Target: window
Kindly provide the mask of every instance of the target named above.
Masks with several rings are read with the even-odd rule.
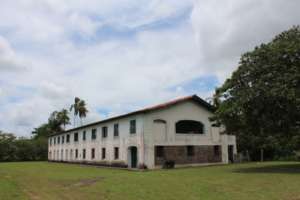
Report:
[[[60,144],[60,137],[57,138],[57,143]]]
[[[187,146],[187,156],[194,156],[195,152],[194,154],[194,146]]]
[[[105,126],[106,127],[102,127],[102,138],[106,138],[107,136],[107,127]]]
[[[92,148],[91,151],[91,159],[94,159],[95,157],[95,148]]]
[[[166,120],[160,119],[156,119],[152,121],[155,123],[159,123],[166,124],[167,123]]]
[[[64,144],[65,136],[62,136],[62,144]]]
[[[114,124],[114,137],[118,137],[119,135],[119,124]]]
[[[91,139],[94,140],[97,138],[97,129],[92,129],[92,132]]]
[[[215,156],[219,156],[220,154],[220,146],[219,145],[215,145],[214,148],[214,154]]]
[[[82,154],[83,159],[87,158],[86,157],[86,149],[83,149]]]
[[[78,142],[78,133],[74,133],[74,142]]]
[[[49,141],[50,147],[52,144],[52,138],[50,138]]]
[[[54,146],[56,143],[56,137],[54,137]]]
[[[66,137],[66,142],[69,143],[70,141],[70,135],[68,133]]]
[[[131,120],[130,123],[130,134],[135,134],[136,132],[136,120]]]
[[[181,120],[176,123],[176,133],[183,134],[203,134],[204,132],[204,128],[202,123],[198,121],[190,120]]]
[[[156,157],[160,157],[163,158],[164,156],[164,147],[162,146],[156,146],[156,152],[155,150],[156,156]]]
[[[101,157],[102,155],[102,159],[103,161],[106,157],[106,149],[104,148],[102,148],[102,152]]]
[[[87,140],[86,139],[86,131],[83,131],[82,138],[83,141]]]
[[[78,156],[78,149],[76,149],[75,152],[75,157],[77,160]]]
[[[116,147],[114,149],[114,158],[115,160],[119,159],[119,149],[120,148]]]

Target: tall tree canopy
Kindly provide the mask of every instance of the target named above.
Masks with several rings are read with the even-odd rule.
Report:
[[[35,130],[31,132],[34,136],[34,138],[46,138],[51,134],[58,132],[60,132],[64,130],[66,125],[69,124],[70,124],[70,119],[68,115],[68,110],[64,109],[60,110],[62,111],[55,111],[51,113],[49,118],[48,119],[48,123],[45,123],[34,129]]]
[[[217,88],[214,97],[214,104],[218,107],[213,120],[226,125],[226,132],[237,135],[238,142],[240,150],[249,150],[253,157],[257,157],[259,149],[263,149],[271,154],[269,154],[270,159],[275,155],[280,156],[284,156],[291,153],[295,150],[300,148],[300,28],[297,26],[276,36],[272,41],[267,44],[262,44],[253,50],[242,55],[240,61],[238,68],[232,75],[220,88]]]

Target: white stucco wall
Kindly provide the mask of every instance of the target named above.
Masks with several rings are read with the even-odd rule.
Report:
[[[179,145],[183,146],[192,145],[221,145],[227,148],[226,143],[222,139],[224,138],[220,136],[220,128],[212,127],[212,123],[209,121],[209,117],[213,115],[212,113],[198,104],[193,101],[189,101],[187,102],[181,103],[173,106],[166,109],[155,111],[145,115],[144,120],[144,127],[145,149],[145,162],[149,168],[154,168],[154,146],[157,145],[163,146],[172,145],[170,146]],[[181,120],[190,120],[201,121],[204,125],[204,134],[176,134],[175,127],[176,122]],[[158,124],[153,122],[158,119],[165,120],[167,124]],[[223,150],[223,156],[228,158],[227,151]],[[224,159],[223,162],[227,164],[228,160]],[[235,146],[235,137],[232,142]]]
[[[50,160],[79,162],[83,161],[104,162],[102,161],[111,162],[115,162],[122,161],[127,164],[127,150],[129,146],[137,146],[138,149],[141,149],[141,133],[143,129],[143,121],[141,115],[130,116],[130,117],[112,121],[103,123],[93,126],[87,128],[83,128],[74,131],[51,137],[48,139],[52,138],[52,146],[49,145],[49,150],[52,156],[48,159]],[[130,134],[130,120],[136,120],[136,134]],[[119,136],[114,138],[114,124],[119,123]],[[62,138],[59,145],[56,138],[56,146],[53,143],[54,138],[62,137],[64,134],[65,138],[65,142],[62,145]],[[102,127],[108,126],[108,132],[106,138],[102,138]],[[114,147],[119,147],[119,159],[117,160],[114,159]],[[91,136],[92,134],[92,129],[97,128],[97,136],[96,140],[92,140]],[[102,148],[106,148],[106,157],[103,161],[101,155]],[[91,159],[91,149],[95,147],[95,159]],[[78,142],[74,142],[74,133],[79,133]],[[86,159],[82,159],[82,150],[86,148]],[[66,136],[68,133],[70,136],[70,142],[66,144]],[[83,131],[86,131],[86,139],[84,142],[82,138]],[[78,149],[78,157],[79,158],[75,159],[75,149]],[[54,152],[56,152],[59,151],[59,155],[57,158],[57,152],[55,157],[53,157]],[[61,150],[65,151],[64,152],[64,157],[61,157]],[[71,149],[73,151],[73,155],[70,159]],[[68,158],[66,158],[65,153],[68,150]]]
[[[209,118],[212,113],[193,101],[186,101],[167,108],[149,112],[145,114],[138,114],[92,126],[63,134],[65,137],[65,143],[53,145],[53,136],[51,147],[49,144],[49,152],[51,152],[51,158],[49,155],[49,160],[80,162],[84,161],[97,162],[117,162],[121,161],[127,164],[131,164],[128,161],[128,148],[135,145],[138,149],[138,163],[146,164],[150,168],[154,168],[154,145],[160,145],[164,146],[169,145],[179,145],[183,146],[192,145],[222,145],[222,159],[223,163],[228,163],[227,147],[230,144],[234,145],[234,149],[236,153],[236,142],[234,136],[220,135],[221,128],[212,127]],[[175,126],[176,122],[181,120],[190,120],[201,121],[204,125],[204,134],[175,134]],[[136,134],[129,134],[130,120],[136,120]],[[115,123],[119,123],[119,137],[113,137],[113,127]],[[102,139],[102,127],[107,125],[108,129],[107,138]],[[93,128],[97,128],[97,140],[91,140],[91,133]],[[119,147],[119,160],[114,159],[114,147]],[[101,152],[102,148],[106,148],[106,157],[103,161],[101,158]],[[74,143],[74,133],[79,132],[79,141]],[[91,149],[95,147],[95,159],[91,159]],[[82,149],[86,149],[86,159],[82,160]],[[82,141],[82,132],[86,130],[86,141]],[[153,123],[158,119],[165,120],[167,123]],[[70,133],[70,143],[66,143],[66,135]],[[78,159],[75,159],[75,149],[78,149],[79,154]],[[63,157],[60,155],[63,149]],[[66,157],[66,150],[68,153],[68,157]],[[71,159],[71,150],[73,151]],[[54,151],[56,156],[53,157]]]

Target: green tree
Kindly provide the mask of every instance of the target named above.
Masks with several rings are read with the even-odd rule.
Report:
[[[18,138],[18,139],[14,141],[14,142],[16,149],[15,155],[16,159],[16,160],[21,161],[32,161],[36,160],[36,148],[34,144],[34,140],[29,139],[25,138]]]
[[[51,128],[51,126],[47,123],[45,123],[41,125],[38,127],[33,129],[35,130],[32,131],[33,137],[35,139],[42,138],[46,138],[51,134],[54,132]]]
[[[16,148],[14,142],[16,139],[16,138],[13,134],[9,133],[5,133],[1,131],[0,132],[0,162],[3,161],[12,161],[16,159]]]
[[[70,124],[70,119],[68,115],[68,110],[64,109],[60,110],[62,111],[55,111],[51,113],[48,119],[48,123],[45,123],[36,128],[35,127],[33,132],[32,130],[32,134],[33,134],[35,139],[42,137],[46,137],[45,138],[54,133],[63,131],[62,125],[64,128],[65,129],[66,124]]]
[[[70,124],[70,119],[68,115],[69,113],[67,109],[63,109],[59,112],[58,113],[57,117],[59,122],[63,125],[63,126],[65,130],[66,125],[69,124]]]
[[[48,119],[48,124],[51,132],[53,133],[57,132],[61,132],[62,131],[62,127],[61,127],[63,123],[63,121],[62,121],[60,112],[56,111],[54,111],[54,113],[53,111]]]
[[[237,135],[239,149],[243,151],[249,150],[254,159],[261,157],[262,161],[265,153],[268,158],[276,156],[286,156],[292,153],[295,149],[300,148],[300,71],[300,28],[297,26],[276,36],[270,43],[261,45],[253,50],[242,55],[238,68],[232,75],[220,88],[217,88],[214,97],[214,103],[217,108],[215,116],[211,119],[226,126],[226,132]]]

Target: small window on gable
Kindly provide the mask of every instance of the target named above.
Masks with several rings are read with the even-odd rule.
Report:
[[[155,123],[167,124],[165,123],[167,123],[166,120],[160,119],[156,119],[152,121]]]
[[[199,121],[189,120],[181,120],[176,123],[176,133],[183,134],[204,134],[204,128],[203,124]]]

